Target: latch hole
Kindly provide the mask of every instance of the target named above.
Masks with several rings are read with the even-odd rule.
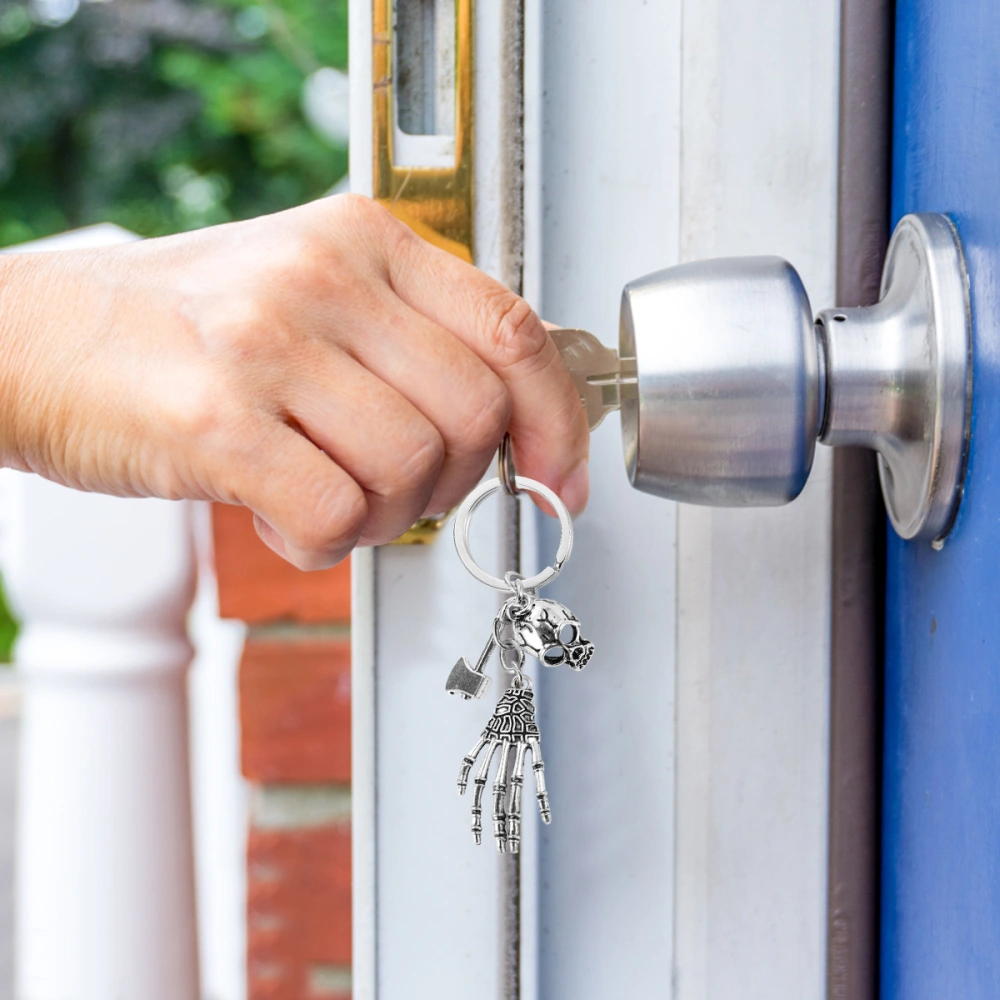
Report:
[[[455,0],[395,0],[395,97],[398,129],[403,133],[414,136],[455,136]]]

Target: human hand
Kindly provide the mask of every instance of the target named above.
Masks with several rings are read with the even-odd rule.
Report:
[[[504,432],[510,430],[518,471],[555,489],[573,512],[582,509],[588,496],[588,430],[580,400],[549,336],[527,304],[484,274],[422,240],[369,199],[345,194],[260,219],[110,248],[0,257],[0,462],[81,489],[128,496],[205,499],[246,505],[254,511],[257,530],[267,545],[303,569],[333,565],[358,544],[380,544],[396,537],[420,516],[452,508],[483,475]]]

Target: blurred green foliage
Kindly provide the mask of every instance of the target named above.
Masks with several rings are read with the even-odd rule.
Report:
[[[305,78],[321,67],[347,67],[347,0],[45,0],[0,0],[0,247],[97,222],[110,221],[149,237],[279,210],[317,197],[329,190],[347,171],[347,146],[332,144],[310,127],[301,106]]]
[[[0,589],[0,663],[11,663],[13,646],[18,632],[18,625],[8,605],[2,589]]]

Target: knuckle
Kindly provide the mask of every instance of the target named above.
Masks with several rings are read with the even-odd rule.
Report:
[[[419,440],[404,450],[397,460],[387,462],[387,470],[375,491],[382,496],[390,499],[397,496],[404,496],[424,489],[434,482],[444,461],[446,451],[443,438],[429,425],[427,431],[421,434]]]
[[[384,208],[371,198],[354,192],[345,192],[334,197],[330,202],[336,211],[348,217],[364,222],[374,218],[378,218],[383,214],[388,214]]]
[[[476,405],[470,411],[462,413],[455,434],[453,449],[460,452],[474,454],[495,449],[510,420],[512,406],[510,397],[505,387],[495,376],[482,380],[482,385],[477,388],[474,395]]]
[[[329,242],[323,239],[323,234],[312,227],[301,227],[286,233],[273,249],[267,261],[268,280],[265,286],[268,297],[275,295],[309,295],[310,291],[329,269],[331,250]]]
[[[335,538],[335,542],[340,543],[348,542],[352,544],[362,533],[369,514],[368,504],[363,492],[359,487],[354,486],[347,498],[341,498],[339,513],[337,524],[339,529]]]
[[[303,508],[303,513],[288,530],[285,538],[301,557],[328,565],[331,556],[339,559],[353,546],[363,530],[368,514],[368,505],[363,493],[353,482],[349,487],[341,484],[319,493],[314,503]]]
[[[542,362],[549,339],[544,327],[538,317],[525,300],[502,288],[484,300],[484,322],[493,355],[501,369],[532,367]]]
[[[190,372],[185,379],[177,380],[173,391],[163,399],[160,420],[172,438],[202,450],[228,447],[227,443],[240,437],[245,409],[238,394],[225,384],[205,373]]]
[[[278,311],[265,293],[258,290],[248,294],[237,296],[199,319],[197,334],[209,354],[227,364],[242,364],[273,356],[275,352],[283,352],[290,347],[291,331],[281,319]]]
[[[335,197],[336,211],[343,224],[348,227],[362,245],[371,244],[394,233],[398,239],[411,231],[394,217],[390,211],[373,199],[356,193],[347,193]]]
[[[326,225],[320,227],[322,270],[314,275],[316,281],[329,282],[331,271],[338,270],[345,273],[364,274],[387,280],[391,269],[407,256],[407,246],[410,239],[420,243],[409,228],[393,216],[391,212],[373,199],[356,193],[346,193],[323,200]],[[333,287],[332,292],[336,295],[342,293],[342,289]]]

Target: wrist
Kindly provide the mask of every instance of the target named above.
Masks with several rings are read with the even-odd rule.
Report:
[[[6,253],[0,256],[0,466],[25,470],[29,467],[18,444],[18,426],[23,420],[23,396],[27,396],[24,373],[26,344],[37,335],[40,292],[37,274],[44,266],[36,260],[40,255]]]
[[[56,386],[67,377],[68,347],[78,339],[92,309],[78,267],[67,266],[77,254],[52,253],[0,254],[0,466],[47,474],[49,456],[59,448],[61,412]]]

